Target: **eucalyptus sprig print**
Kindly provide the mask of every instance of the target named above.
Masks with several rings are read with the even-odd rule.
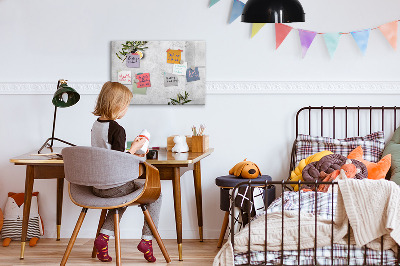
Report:
[[[149,47],[144,46],[149,42],[147,41],[126,41],[126,43],[124,44],[122,44],[122,46],[121,50],[116,53],[116,55],[123,63],[126,59],[128,54],[133,53],[135,53],[139,51],[142,52]]]
[[[168,102],[168,105],[183,105],[192,101],[189,98],[189,94],[185,91],[184,95],[183,95],[180,93],[177,94],[177,99],[170,98],[170,102]]]

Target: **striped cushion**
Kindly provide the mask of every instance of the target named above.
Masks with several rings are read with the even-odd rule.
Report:
[[[19,218],[15,220],[4,220],[3,227],[1,233],[3,239],[6,238],[10,238],[13,240],[21,240],[22,224],[22,218]],[[33,217],[29,219],[28,226],[27,239],[30,239],[34,237],[40,238],[40,237],[39,217]]]
[[[362,146],[364,153],[364,159],[371,162],[377,162],[380,160],[384,147],[384,135],[383,131],[377,131],[379,132],[372,133],[363,137],[354,137],[342,139],[335,139],[327,137],[314,136],[299,134],[296,140],[296,155],[295,160],[296,166],[303,159],[316,153],[324,150],[328,150],[334,153],[343,155],[347,157],[350,152],[358,146]]]

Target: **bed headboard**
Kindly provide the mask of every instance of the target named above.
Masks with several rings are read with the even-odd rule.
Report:
[[[309,107],[304,107],[299,110],[296,115],[296,137],[301,133],[306,134],[324,136],[324,129],[326,130],[328,123],[331,125],[332,138],[337,138],[360,136],[360,130],[363,126],[369,128],[369,133],[371,133],[375,130],[381,130],[387,133],[391,133],[397,126],[397,112],[400,108],[395,106],[391,107],[375,107],[371,106],[367,107],[351,107],[347,106],[343,107],[335,107],[337,106],[326,107],[322,106],[318,107],[307,106]],[[385,125],[389,121],[391,121],[393,128],[389,132],[385,130]],[[314,124],[319,124],[320,132],[311,132]],[[305,122],[307,126],[308,132],[301,131],[301,122]],[[348,133],[351,128],[357,128],[357,135],[349,135]],[[338,128],[344,131],[344,135],[336,136],[337,128]],[[321,121],[311,121],[315,117],[313,113],[317,113]],[[373,127],[379,124],[380,128]],[[305,114],[309,119],[304,119]],[[325,136],[327,136],[327,131],[325,131]],[[367,121],[364,119],[369,118]]]
[[[397,119],[398,117],[397,113],[400,108],[395,106],[389,107],[383,106],[379,107],[373,106],[366,107],[356,106],[331,106],[327,107],[321,106],[318,107],[312,106],[300,108],[296,115],[296,137],[300,134],[305,134],[317,136],[323,136],[335,138],[342,138],[366,135],[379,130],[383,131],[386,139],[390,138],[392,134],[398,125]],[[290,172],[296,167],[295,162],[295,144],[294,142],[291,157]]]

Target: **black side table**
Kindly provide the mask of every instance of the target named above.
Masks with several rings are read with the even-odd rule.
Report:
[[[238,183],[249,181],[250,179],[241,178],[231,175],[221,176],[216,178],[215,181],[216,185],[220,187],[220,209],[225,212],[225,214],[217,247],[220,248],[224,239],[229,220],[230,210],[230,196],[229,198],[230,190],[233,189]],[[267,206],[272,203],[275,199],[275,186],[271,186],[268,188],[268,193]],[[251,180],[254,181],[261,181],[265,182],[266,180],[273,181],[271,177],[267,175],[263,175]]]

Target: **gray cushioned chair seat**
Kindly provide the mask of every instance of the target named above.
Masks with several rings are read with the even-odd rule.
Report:
[[[80,205],[89,206],[96,208],[97,207],[108,207],[120,205],[128,202],[134,200],[143,190],[144,186],[128,195],[122,197],[110,198],[102,198],[97,196],[92,193],[92,187],[88,186],[79,185],[70,183],[70,194],[73,200]],[[145,180],[135,180],[135,182],[145,182]]]

